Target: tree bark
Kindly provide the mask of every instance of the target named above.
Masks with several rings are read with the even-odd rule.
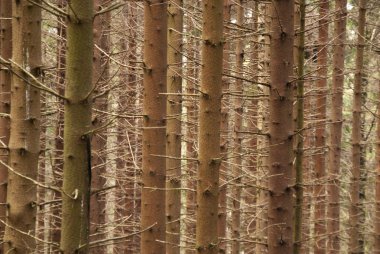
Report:
[[[180,232],[181,190],[181,160],[177,159],[181,156],[181,124],[182,102],[181,96],[175,95],[169,95],[167,98],[167,119],[166,142],[166,155],[175,159],[167,159],[166,164],[166,169],[167,179],[166,186],[167,190],[166,199],[166,212],[167,222],[166,229],[167,235],[166,240],[167,244],[166,249],[168,254],[180,254]],[[182,58],[183,48],[182,50],[183,14],[182,10],[183,4],[183,0],[177,0],[168,3],[168,9],[168,78],[167,76],[168,93],[182,93]]]
[[[271,48],[270,69],[271,87],[269,109],[270,113],[269,126],[269,181],[268,232],[268,254],[289,254],[293,252],[293,190],[292,186],[293,182],[293,129],[293,85],[291,79],[293,71],[294,12],[294,1],[275,0],[272,4]]]
[[[0,15],[3,19],[0,19],[0,28],[1,32],[0,45],[0,54],[2,58],[8,61],[12,56],[12,2],[8,0],[0,0]],[[0,114],[10,114],[11,86],[11,72],[4,65],[0,65]],[[1,145],[0,154],[0,160],[8,164],[8,146],[10,134],[10,120],[9,116],[0,116],[0,139]],[[0,165],[0,203],[6,203],[8,170],[4,165]],[[5,221],[6,217],[6,206],[0,205],[0,219]],[[4,224],[0,223],[0,238],[2,238],[5,227]]]
[[[218,202],[219,206],[218,217],[218,223],[219,253],[223,254],[227,253],[227,244],[225,239],[227,231],[227,185],[228,164],[227,159],[222,162],[220,169],[220,184]],[[223,96],[222,99],[221,114],[221,145],[220,143],[221,154],[227,154],[229,149],[228,129],[229,127],[229,110],[228,106],[229,98],[228,96]],[[229,65],[230,43],[226,42],[223,49],[223,71],[228,72]],[[223,14],[223,18],[226,23],[230,22],[231,16],[231,5],[230,0],[224,0]],[[226,93],[229,91],[229,81],[227,77],[222,78],[222,91]]]
[[[363,74],[364,70],[363,65],[365,41],[366,6],[368,2],[365,0],[359,0],[358,32],[356,52],[356,57],[354,83],[353,109],[352,132],[352,173],[350,193],[350,201],[351,199],[349,214],[349,239],[350,237],[349,246],[349,254],[355,254],[364,253],[364,242],[363,227],[365,220],[363,208],[363,201],[361,197],[361,177],[363,168],[361,168],[362,154],[361,144],[362,138],[361,128],[362,122],[362,107],[363,103],[362,98],[363,97],[362,90]]]
[[[376,152],[375,156],[376,162],[376,178],[375,189],[376,187],[375,194],[375,214],[374,219],[375,217],[374,226],[375,226],[374,239],[373,253],[376,254],[380,254],[380,117],[377,117],[376,143]],[[380,79],[378,82],[378,98],[377,108],[380,109]],[[377,64],[378,68],[380,66],[380,62],[378,60]],[[377,116],[380,116],[379,112]]]
[[[232,220],[231,236],[233,240],[231,254],[239,254],[241,246],[240,238],[241,218],[241,196],[242,190],[241,186],[242,178],[242,136],[241,131],[242,133],[243,116],[242,118],[243,110],[243,102],[242,98],[243,94],[243,83],[241,79],[237,79],[235,83],[235,90],[237,94],[242,94],[235,97],[234,102],[234,130],[233,135],[234,143],[233,156],[234,156],[232,172],[235,179],[235,184],[232,188],[232,207],[231,222]],[[235,49],[236,63],[236,73],[243,73],[244,51],[242,31],[238,35],[242,36],[236,43]],[[239,0],[236,5],[237,9],[236,25],[243,28],[244,14],[243,0]]]
[[[143,106],[144,122],[142,142],[142,181],[143,185],[142,189],[141,206],[141,230],[152,227],[150,230],[145,230],[141,235],[141,253],[151,254],[152,253],[165,253],[165,231],[166,227],[165,220],[165,179],[166,159],[163,157],[166,152],[165,122],[166,116],[166,98],[159,93],[166,93],[167,55],[167,4],[160,0],[145,1],[144,8],[144,92]]]
[[[109,37],[111,13],[108,12],[99,16],[95,17],[93,24],[93,39],[94,43],[93,52],[93,78],[94,94],[97,98],[93,102],[93,108],[99,110],[92,121],[93,127],[98,128],[105,125],[107,117],[103,112],[107,112],[107,96],[110,92],[106,92],[109,75],[109,62],[103,52],[109,53]],[[110,169],[114,166],[113,162],[106,162],[106,154],[110,156],[117,152],[113,150],[109,153],[105,152],[107,146],[108,138],[103,129],[93,135],[92,144],[92,166],[91,189],[98,190],[103,188],[105,184],[104,174],[106,170],[108,164]],[[109,233],[105,237],[112,238],[114,230],[113,226],[110,221],[108,225],[105,219],[105,213],[109,214],[115,212],[115,209],[106,209],[105,204],[114,201],[114,197],[102,196],[102,192],[90,196],[90,234],[94,235],[90,241],[98,240],[105,236],[101,234],[101,230],[106,223],[105,231]],[[107,1],[103,0],[94,0],[94,11],[98,11],[106,7]],[[104,246],[100,246],[91,251],[95,254],[98,253],[103,253],[106,251]],[[114,245],[110,244],[105,247],[112,249]],[[112,189],[106,195],[112,195]],[[97,47],[102,48],[101,52]]]
[[[69,4],[69,16],[67,19],[67,76],[66,74],[67,82],[65,92],[66,99],[64,117],[64,167],[62,215],[61,250],[64,254],[79,253],[88,253],[89,227],[89,210],[90,194],[91,172],[91,146],[90,142],[91,120],[92,63],[93,53],[93,1],[72,0]]]
[[[37,78],[40,78],[42,64],[41,59],[41,8],[26,1],[12,1],[12,27],[13,31],[12,36],[12,67],[13,71],[11,89],[11,110],[10,114],[11,122],[11,127],[9,145],[9,166],[14,170],[9,170],[7,200],[8,205],[6,225],[4,240],[4,253],[32,253],[35,249],[35,240],[33,236],[35,232],[36,214],[36,185],[30,180],[25,177],[35,180],[37,179],[38,164],[38,158],[40,151],[40,90],[28,84],[34,82],[24,71],[28,71]]]
[[[256,227],[257,235],[257,239],[260,243],[256,245],[255,251],[260,254],[268,252],[267,238],[268,232],[268,203],[269,193],[266,189],[268,188],[268,177],[269,161],[268,157],[269,149],[269,135],[259,135],[257,141],[258,154],[257,159],[257,169],[258,179],[256,184],[264,189],[258,189],[257,194],[257,207],[256,211],[257,215]],[[258,132],[264,134],[269,132],[269,122],[268,115],[269,101],[267,97],[265,97],[258,102]],[[261,59],[263,68],[260,74],[263,77],[260,81],[269,83],[269,77],[268,77],[270,69],[269,65],[270,61],[270,37],[266,35],[263,39],[265,44]],[[265,33],[270,33],[272,20],[270,16],[271,7],[271,3],[263,4],[261,8],[264,14],[264,25]],[[260,87],[264,95],[269,97],[269,88],[264,86]]]
[[[327,188],[328,205],[327,210],[327,217],[328,221],[327,226],[327,233],[329,237],[328,246],[327,246],[329,254],[339,253],[340,249],[339,231],[340,227],[340,181],[339,181],[341,153],[342,123],[343,119],[342,114],[343,99],[344,67],[345,40],[346,32],[346,20],[347,12],[346,10],[347,0],[336,0],[335,5],[336,19],[335,17],[334,27],[333,66],[332,97],[331,122],[330,130],[329,159],[328,167],[329,169],[329,180]]]
[[[297,58],[297,92],[296,99],[297,97],[296,122],[296,146],[295,169],[295,200],[294,229],[294,254],[298,254],[301,253],[302,241],[302,234],[303,208],[304,188],[303,179],[304,169],[303,165],[304,155],[304,88],[304,59],[305,37],[305,8],[306,10],[305,0],[300,0],[299,3],[299,18],[300,22],[299,23],[297,50],[298,51]]]
[[[196,230],[196,249],[197,253],[206,254],[214,254],[218,253],[218,234],[217,230],[218,212],[219,176],[219,168],[221,163],[220,152],[220,137],[221,105],[222,79],[223,43],[223,0],[206,0],[202,2],[203,7],[202,54],[201,84],[200,88],[201,94],[200,100],[199,121],[199,145],[198,166],[197,189],[197,207]]]
[[[316,101],[317,121],[315,143],[318,152],[314,155],[315,169],[316,183],[313,190],[313,196],[315,200],[314,217],[315,222],[314,225],[314,233],[316,238],[314,242],[314,250],[315,254],[326,254],[326,243],[324,235],[326,232],[326,224],[325,220],[326,214],[326,206],[325,202],[326,198],[326,189],[324,183],[326,176],[326,127],[325,121],[326,117],[326,99],[328,63],[328,39],[329,21],[328,17],[329,9],[329,0],[324,0],[319,3],[319,19],[318,40],[319,42],[317,58],[318,63],[318,76],[320,77],[317,82],[317,92]]]

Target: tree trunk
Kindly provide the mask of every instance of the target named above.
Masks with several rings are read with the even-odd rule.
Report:
[[[376,254],[380,254],[380,117],[377,117],[376,143],[376,179],[375,206],[374,223],[375,227],[373,253]],[[377,104],[377,108],[380,109],[380,79],[378,82],[378,96],[377,98],[378,102]],[[380,62],[378,60],[377,64],[378,68],[380,66]],[[380,115],[378,112],[377,116],[379,116]]]
[[[223,0],[204,0],[203,3],[202,56],[201,85],[199,90],[201,91],[199,117],[199,144],[198,167],[197,190],[197,206],[196,233],[196,252],[202,254],[214,254],[218,253],[218,233],[217,229],[218,213],[219,173],[219,168],[221,163],[220,152],[220,137],[221,105],[222,79],[223,41]]]
[[[98,110],[92,122],[95,129],[105,125],[107,117],[103,112],[107,112],[107,96],[109,92],[104,90],[108,89],[107,84],[109,77],[109,62],[103,52],[109,53],[109,42],[110,22],[111,16],[109,12],[95,18],[93,24],[93,39],[94,43],[93,52],[93,77],[94,95],[96,98],[93,102],[93,107]],[[112,238],[114,230],[112,223],[108,224],[105,220],[105,213],[109,214],[115,212],[114,210],[106,209],[105,204],[113,201],[113,198],[103,196],[104,192],[91,195],[90,200],[90,234],[94,235],[90,241],[98,240],[104,237]],[[108,140],[103,128],[100,131],[94,134],[92,141],[92,167],[91,188],[96,191],[103,188],[105,184],[104,174],[106,170],[106,165],[109,165],[108,170],[114,165],[113,162],[106,162],[106,158],[105,154],[109,155],[117,153],[113,150],[109,153],[105,152]],[[94,11],[98,11],[106,7],[107,1],[103,0],[94,0]],[[98,253],[104,253],[106,250],[102,245],[91,251],[95,254]],[[105,224],[107,225],[104,230],[109,233],[103,236],[101,230]],[[112,248],[113,244],[108,244],[106,248]],[[112,194],[112,189],[106,194]],[[115,135],[113,131],[111,135]],[[100,51],[98,47],[102,49]]]
[[[164,156],[166,152],[165,149],[166,139],[165,135],[166,103],[165,97],[159,93],[166,93],[167,53],[167,5],[159,0],[146,1],[144,7],[144,89],[145,89],[143,102],[144,118],[144,122],[142,142],[142,182],[143,184],[141,202],[142,209],[141,214],[141,230],[146,230],[141,235],[141,253],[151,254],[152,253],[165,253],[165,231],[166,227],[165,220],[165,173],[166,165]],[[145,229],[151,227],[150,231]]]
[[[227,227],[227,185],[228,164],[227,159],[222,162],[220,169],[220,185],[218,201],[219,206],[218,217],[218,223],[219,253],[223,254],[227,253],[226,235]],[[229,149],[228,131],[229,121],[229,110],[228,106],[229,96],[223,96],[221,100],[226,100],[222,103],[221,114],[221,154],[227,154]],[[228,72],[229,65],[230,43],[226,42],[223,49],[223,72]],[[223,18],[226,23],[230,22],[231,16],[231,5],[230,0],[224,0]],[[223,93],[227,93],[229,89],[229,81],[227,77],[223,77],[222,80],[222,89]]]
[[[4,66],[0,64],[0,114],[5,114],[4,116],[0,116],[0,156],[0,160],[8,164],[8,153],[7,149],[10,135],[10,119],[8,115],[10,112],[11,86],[11,72]],[[1,35],[0,42],[0,54],[3,59],[7,61],[12,58],[12,2],[8,0],[0,0],[0,17],[1,15],[0,24]],[[6,203],[7,187],[8,169],[4,166],[0,164],[0,203]],[[2,205],[0,207],[0,219],[5,221],[6,211],[6,206]],[[2,238],[5,227],[3,223],[0,223],[0,238]]]
[[[40,151],[40,90],[29,85],[29,82],[35,82],[26,75],[25,70],[29,71],[33,75],[39,79],[41,72],[41,8],[26,1],[12,1],[12,27],[13,31],[12,38],[12,66],[13,72],[11,88],[11,128],[9,144],[9,166],[13,169],[9,171],[7,199],[8,207],[5,233],[4,240],[4,253],[30,253],[34,251],[35,245],[34,235],[36,218],[36,185],[30,180],[24,177],[36,180],[38,168],[38,158]]]
[[[333,65],[332,100],[330,136],[329,153],[329,161],[328,165],[329,171],[329,182],[327,188],[328,205],[327,210],[327,217],[328,221],[327,226],[327,232],[329,240],[327,248],[330,254],[339,253],[340,249],[339,233],[340,227],[340,183],[339,179],[340,173],[341,148],[342,128],[343,87],[344,79],[344,62],[346,27],[346,18],[347,14],[346,10],[347,0],[335,0],[335,6],[336,16],[334,24],[334,28]]]
[[[304,77],[304,59],[305,37],[305,8],[306,10],[305,0],[300,0],[299,5],[300,5],[299,10],[300,14],[299,18],[300,22],[297,47],[298,52],[297,57],[297,95],[296,126],[296,146],[295,169],[295,192],[296,198],[295,202],[294,242],[294,254],[298,254],[301,253],[302,239],[303,203],[304,188],[303,181],[304,167],[303,169],[304,151]]]
[[[269,108],[270,112],[269,127],[270,134],[269,143],[269,183],[268,232],[268,244],[269,254],[289,254],[293,252],[293,190],[292,186],[293,182],[293,119],[292,115],[293,107],[293,85],[291,79],[293,71],[293,52],[294,30],[294,0],[285,1],[279,0],[275,0],[272,5],[271,48],[270,74],[271,80],[270,103]]]
[[[166,169],[167,179],[166,186],[167,190],[166,199],[166,212],[167,222],[166,229],[167,235],[166,240],[167,244],[166,249],[168,254],[180,254],[180,232],[181,190],[181,160],[179,159],[181,156],[181,123],[182,101],[181,96],[175,95],[168,95],[167,100],[167,110],[166,151],[167,156],[173,158],[168,158],[166,162]],[[177,94],[182,92],[182,51],[183,13],[181,8],[183,7],[183,0],[177,0],[169,2],[168,9],[168,67],[169,65],[167,82],[168,88],[168,93],[172,93]]]
[[[350,237],[349,246],[349,253],[356,254],[364,253],[364,245],[363,226],[365,221],[363,207],[363,201],[360,196],[361,190],[361,170],[362,172],[361,164],[362,158],[361,154],[362,150],[361,147],[362,135],[361,131],[362,119],[362,93],[363,71],[364,73],[363,65],[365,41],[366,4],[368,2],[365,0],[360,0],[359,3],[358,31],[356,55],[356,65],[354,81],[353,112],[352,129],[352,176],[350,194],[351,201],[349,215],[349,239]]]
[[[232,242],[232,254],[239,254],[241,246],[240,238],[241,216],[241,196],[242,188],[241,190],[242,168],[242,133],[243,116],[242,118],[243,110],[242,100],[243,92],[243,83],[241,79],[236,79],[235,87],[234,91],[238,94],[234,100],[234,130],[233,134],[234,144],[233,154],[234,158],[232,172],[235,179],[235,184],[232,188],[232,212],[231,216],[232,224],[231,232]],[[242,32],[240,32],[239,36],[242,36],[236,43],[235,53],[236,59],[236,73],[243,73],[244,52]],[[237,9],[236,25],[239,27],[243,27],[244,13],[243,1],[239,0],[236,5]]]
[[[268,229],[268,201],[269,193],[266,189],[268,188],[268,177],[269,161],[268,157],[269,143],[269,136],[265,135],[259,135],[257,141],[258,156],[257,157],[257,169],[258,179],[256,184],[264,189],[259,188],[257,192],[257,207],[256,211],[257,215],[256,227],[258,244],[257,244],[255,249],[258,254],[267,253],[268,251],[267,241]],[[268,124],[269,122],[268,115],[269,101],[267,97],[269,97],[269,88],[264,86],[260,87],[263,92],[264,96],[258,103],[258,132],[262,134],[269,133],[269,128]],[[260,81],[269,83],[269,78],[266,77],[269,75],[270,51],[270,37],[266,35],[263,39],[265,44],[261,59],[263,68],[260,74],[262,77]],[[265,33],[269,33],[271,30],[271,23],[272,21],[270,15],[271,7],[271,3],[263,4],[261,8],[264,14],[264,25]]]
[[[62,216],[61,251],[66,254],[77,253],[88,253],[89,226],[89,210],[90,194],[91,172],[91,146],[90,141],[91,121],[91,102],[92,80],[93,36],[93,1],[72,0],[70,3],[69,14],[67,21],[67,82],[65,92],[66,99],[64,117],[64,167]]]
[[[319,78],[317,82],[317,94],[316,98],[317,124],[316,130],[315,145],[317,149],[317,153],[314,157],[316,182],[313,192],[313,196],[315,204],[314,213],[314,221],[315,219],[314,230],[315,237],[314,246],[314,250],[315,254],[326,254],[326,243],[324,235],[326,232],[326,224],[325,220],[326,216],[326,207],[325,203],[326,197],[326,191],[324,183],[326,179],[326,148],[325,150],[326,142],[326,126],[325,122],[326,116],[326,99],[328,63],[328,39],[329,21],[328,17],[329,9],[329,0],[324,0],[319,3],[319,23],[318,40],[319,42],[317,58],[318,63],[318,74]]]

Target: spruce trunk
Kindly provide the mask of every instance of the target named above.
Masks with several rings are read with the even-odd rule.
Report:
[[[89,210],[90,194],[91,172],[91,152],[90,143],[91,119],[92,64],[93,52],[93,1],[72,0],[68,9],[69,15],[67,22],[67,69],[65,95],[66,99],[64,117],[64,157],[63,190],[61,246],[61,251],[66,254],[77,253],[88,253],[89,225]]]
[[[269,109],[270,113],[269,124],[269,186],[268,229],[268,254],[289,254],[293,252],[293,164],[293,137],[294,133],[293,126],[293,85],[292,81],[293,65],[294,19],[294,0],[275,0],[272,4],[271,44],[270,71],[270,83],[271,87]]]
[[[160,0],[144,1],[144,91],[143,104],[144,124],[142,138],[142,175],[141,218],[141,230],[144,230],[141,235],[141,253],[152,254],[165,254],[165,233],[166,229],[165,204],[165,199],[166,161],[165,157],[166,149],[166,128],[166,97],[161,93],[166,93],[167,65],[167,4]],[[151,227],[148,231],[144,229]]]
[[[342,116],[343,104],[344,64],[345,43],[346,29],[346,18],[347,14],[346,10],[347,0],[335,0],[335,6],[336,16],[334,24],[334,28],[333,65],[332,98],[331,121],[330,131],[329,158],[328,166],[329,174],[327,189],[328,204],[327,209],[327,216],[329,223],[327,223],[328,244],[327,248],[329,253],[332,254],[339,253],[340,249],[339,231],[340,229],[340,170],[341,152],[342,124],[343,120]]]
[[[198,163],[197,186],[197,206],[196,229],[196,251],[200,254],[214,254],[218,253],[218,233],[217,229],[218,213],[219,173],[219,168],[221,163],[220,152],[220,133],[221,111],[222,73],[223,47],[223,0],[206,0],[201,2],[203,6],[202,55],[201,59],[202,61],[200,94],[199,127],[199,148]]]
[[[41,8],[26,1],[12,1],[12,26],[13,30],[12,39],[12,66],[13,72],[11,86],[11,110],[10,114],[11,122],[11,127],[9,145],[9,165],[13,170],[9,170],[8,181],[7,199],[8,207],[4,240],[4,253],[30,253],[35,251],[35,240],[33,237],[35,233],[36,213],[36,185],[30,179],[36,180],[38,168],[38,158],[40,151],[40,90],[29,85],[32,80],[25,72],[26,70],[39,79],[41,72]]]
[[[349,218],[349,222],[350,226],[349,231],[349,254],[364,253],[364,238],[363,234],[364,228],[363,226],[365,222],[362,197],[360,196],[363,190],[361,190],[361,177],[363,168],[361,168],[362,158],[362,149],[361,145],[362,137],[361,129],[362,121],[362,104],[363,106],[362,97],[363,97],[362,92],[363,74],[364,70],[363,65],[365,41],[366,4],[368,2],[365,0],[360,0],[359,5],[358,30],[356,56],[356,67],[354,79],[353,113],[352,128],[352,176],[350,194],[351,200]]]

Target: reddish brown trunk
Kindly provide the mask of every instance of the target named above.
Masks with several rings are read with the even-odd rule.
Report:
[[[293,13],[294,11],[294,0],[287,1],[275,0],[272,5],[271,48],[270,69],[271,85],[269,111],[270,109],[269,130],[270,134],[269,143],[269,186],[268,229],[268,254],[291,254],[293,250],[293,191],[292,187],[293,183],[293,119],[292,115],[293,111],[293,88],[294,84],[292,83],[293,63],[294,23]]]

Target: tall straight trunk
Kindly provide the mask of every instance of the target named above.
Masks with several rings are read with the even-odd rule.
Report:
[[[197,253],[208,254],[214,254],[218,253],[218,233],[217,229],[218,213],[219,173],[219,168],[221,163],[220,152],[220,136],[221,106],[223,47],[223,0],[205,0],[203,3],[202,56],[201,83],[200,89],[201,95],[200,99],[199,122],[199,148],[198,163],[197,186],[197,205],[196,232],[196,249]]]
[[[362,106],[362,93],[363,71],[364,73],[363,65],[365,41],[365,33],[366,11],[367,0],[360,0],[359,3],[358,32],[356,52],[356,56],[354,84],[353,108],[352,133],[352,175],[350,195],[351,204],[350,202],[349,221],[350,225],[349,232],[349,253],[355,254],[356,253],[364,253],[364,244],[363,225],[365,221],[362,200],[360,196],[361,178],[361,166],[361,151],[362,153],[361,144]]]
[[[319,79],[317,81],[317,85],[316,108],[317,114],[316,118],[317,122],[315,137],[315,145],[318,151],[314,156],[316,183],[313,190],[313,196],[315,200],[314,213],[314,221],[315,219],[314,230],[315,237],[314,246],[314,250],[315,254],[326,254],[326,243],[324,235],[326,232],[326,224],[325,220],[326,216],[326,207],[325,203],[326,197],[324,180],[326,176],[326,154],[325,150],[326,140],[326,126],[325,122],[326,114],[326,99],[328,63],[328,39],[329,21],[328,17],[329,9],[329,0],[324,0],[319,3],[319,18],[318,39],[319,43],[317,56],[318,72]]]
[[[258,193],[259,189],[255,187],[250,187],[245,190],[244,197],[245,204],[249,207],[249,212],[246,212],[244,217],[245,224],[243,227],[250,236],[257,228],[256,217],[257,218]],[[258,135],[251,135],[248,140],[247,145],[250,152],[243,164],[248,168],[248,173],[252,178],[248,180],[257,185],[258,175],[257,159],[258,157],[258,148],[257,143],[258,139]],[[246,108],[243,119],[246,119],[244,125],[247,131],[258,132],[258,105],[259,99],[250,99]],[[252,48],[249,61],[251,69],[253,73],[253,81],[258,83],[260,74],[259,65],[259,49],[260,51],[259,35],[257,34],[251,38]],[[259,2],[251,2],[248,7],[252,8],[253,16],[251,19],[251,27],[253,31],[258,31],[259,17]],[[260,90],[256,87],[245,86],[243,89],[243,93],[249,96],[254,96],[258,95]],[[258,244],[255,243],[251,244],[246,244],[243,249],[245,253],[256,249]],[[252,215],[255,215],[255,219],[252,220]]]
[[[181,122],[182,98],[177,95],[169,95],[167,99],[167,109],[166,152],[168,157],[173,157],[166,160],[166,169],[167,179],[166,186],[167,190],[166,199],[166,210],[167,222],[166,229],[167,235],[166,239],[167,245],[166,249],[168,254],[180,254],[180,230],[181,192],[181,160],[177,159],[181,157]],[[183,14],[182,10],[183,4],[183,0],[176,0],[172,2],[169,2],[168,9],[168,66],[169,66],[167,79],[168,93],[182,93],[182,51]]]
[[[150,230],[145,230],[141,235],[141,253],[165,253],[165,231],[166,227],[165,220],[165,178],[166,162],[164,156],[166,152],[165,122],[166,114],[166,98],[159,93],[166,93],[167,55],[167,4],[159,0],[145,1],[144,8],[144,92],[143,106],[144,122],[142,142],[142,185],[143,183],[141,202],[141,230],[152,227]]]
[[[93,52],[93,78],[94,94],[97,98],[93,102],[93,107],[98,110],[103,112],[107,111],[107,94],[105,91],[109,76],[109,67],[108,60],[102,51],[109,53],[110,11],[100,16],[95,17],[93,24],[93,39],[94,43]],[[106,149],[107,138],[103,129],[93,136],[92,143],[92,167],[91,188],[96,191],[103,188],[105,183],[104,176],[101,175],[105,173],[106,167],[106,158],[104,150]],[[105,208],[105,203],[113,202],[112,198],[102,196],[100,192],[90,197],[90,234],[95,235],[90,240],[99,240],[102,236],[100,232],[103,225],[105,224],[110,227],[105,229],[111,239],[113,231],[109,229],[113,226],[105,222],[105,214],[112,214],[115,210]],[[105,125],[106,117],[99,111],[93,121],[94,128],[98,128]],[[101,10],[108,1],[103,0],[94,0],[94,11]],[[94,253],[104,253],[105,249],[102,245],[91,251]],[[110,170],[114,164],[107,162]],[[117,153],[112,150],[108,155]],[[114,246],[110,244],[106,248],[111,248]],[[110,195],[114,190],[110,190]],[[101,52],[98,47],[102,50]]]
[[[23,70],[27,70],[37,78],[39,78],[41,73],[41,9],[35,5],[31,5],[28,1],[12,1],[12,27],[13,31],[12,36],[12,58],[13,62],[12,66],[13,72],[11,86],[11,127],[9,145],[9,166],[13,169],[9,171],[8,182],[7,201],[8,205],[5,234],[4,237],[4,253],[30,253],[34,251],[35,245],[34,235],[36,218],[36,185],[31,181],[21,176],[24,176],[36,180],[38,168],[38,158],[40,150],[40,93],[39,89],[30,86],[27,82],[33,82]]]
[[[328,243],[327,249],[330,254],[339,253],[340,249],[339,233],[340,225],[340,183],[339,179],[340,175],[341,146],[342,130],[342,110],[343,104],[344,62],[346,27],[346,20],[347,12],[346,10],[347,0],[335,0],[335,7],[336,15],[334,25],[333,60],[332,102],[330,131],[329,158],[328,166],[329,170],[329,180],[327,188],[328,205],[327,210],[327,217],[328,221],[327,225]]]
[[[67,100],[65,104],[64,121],[64,161],[62,217],[61,250],[64,253],[87,253],[88,249],[89,229],[89,210],[90,194],[91,172],[91,150],[90,146],[91,112],[92,71],[93,45],[93,1],[72,0],[68,9],[69,13],[69,17],[67,20],[67,82],[65,90],[65,96]]]
[[[57,68],[56,81],[58,93],[62,96],[64,96],[64,91],[66,71],[66,40],[67,36],[66,34],[65,17],[58,17],[57,24]],[[62,186],[63,158],[63,124],[64,120],[63,111],[64,104],[60,102],[57,106],[58,111],[57,115],[56,124],[57,127],[56,132],[56,136],[54,154],[54,167],[53,174],[56,186]],[[53,211],[54,216],[52,216],[51,224],[52,230],[52,241],[58,243],[59,243],[61,234],[60,227],[61,229],[61,203],[58,203]],[[67,0],[57,0],[57,6],[62,9],[65,9],[67,5]],[[61,199],[61,193],[55,192],[55,199]]]
[[[374,232],[374,240],[373,253],[376,254],[380,254],[380,117],[377,118],[376,143],[376,181],[375,202],[375,206],[374,227],[375,225]],[[377,108],[380,109],[380,79],[378,82],[378,98]],[[380,67],[380,62],[378,61],[376,66]],[[379,112],[378,115],[379,117]]]
[[[297,65],[297,92],[296,99],[297,97],[296,122],[296,146],[295,169],[295,190],[296,198],[295,202],[294,227],[294,254],[298,254],[301,253],[302,239],[303,203],[304,188],[303,183],[303,178],[304,170],[303,166],[304,154],[304,83],[304,59],[305,37],[305,8],[306,10],[305,0],[300,0],[299,3],[300,7],[299,8],[300,16],[298,17],[300,20],[299,25],[298,44]]]
[[[257,197],[256,210],[257,218],[256,225],[257,239],[260,243],[256,245],[255,251],[260,254],[268,252],[267,242],[268,228],[268,204],[269,192],[266,190],[268,186],[268,177],[269,161],[268,157],[269,143],[269,135],[259,135],[257,139],[257,148],[258,152],[257,161],[257,171],[258,179],[256,184],[264,189],[257,189]],[[269,132],[268,110],[269,106],[269,88],[262,85],[261,89],[265,97],[258,101],[258,119],[257,124],[258,132],[264,134]],[[258,81],[260,81],[269,83],[269,77],[267,78],[269,73],[270,55],[270,37],[266,35],[263,39],[264,43],[264,48],[260,62],[262,62],[263,67],[260,76],[265,77]],[[263,4],[261,8],[264,15],[263,21],[264,25],[265,33],[269,34],[271,30],[271,24],[272,20],[270,16],[271,7],[271,3]]]
[[[186,97],[188,98],[186,110],[187,110],[186,118],[188,123],[186,133],[186,157],[190,158],[194,158],[197,156],[196,151],[197,144],[198,118],[198,98]],[[186,239],[185,254],[193,254],[193,248],[195,240],[195,223],[196,193],[192,191],[187,191],[186,196],[186,211],[183,213],[187,215],[183,219],[184,225],[184,230],[183,239]],[[186,91],[190,94],[195,94],[197,90],[198,86],[197,82],[199,78],[199,66],[197,60],[200,58],[199,49],[200,44],[198,39],[190,38],[187,48],[187,53],[194,59],[198,59],[189,66],[189,71],[184,75],[191,78],[187,83]],[[187,163],[187,175],[185,183],[187,188],[194,189],[196,188],[196,170],[197,166],[195,162]],[[192,6],[190,9],[193,11],[199,9],[200,1],[194,1]],[[190,26],[189,31],[195,32],[194,28]]]
[[[243,83],[241,79],[237,79],[235,85],[235,90],[238,95],[234,99],[234,136],[234,150],[233,173],[236,185],[232,187],[232,212],[231,216],[232,224],[231,235],[233,240],[232,245],[232,254],[239,254],[241,246],[240,239],[241,215],[241,193],[242,191],[241,186],[242,164],[242,133],[243,116],[242,118],[243,110],[242,100],[243,92]],[[243,37],[236,42],[235,54],[236,58],[236,73],[243,73],[244,52],[243,43]],[[237,14],[236,23],[238,27],[243,27],[244,12],[243,1],[239,0],[236,5],[237,7]]]
[[[269,183],[268,232],[268,254],[287,254],[293,252],[293,191],[292,187],[293,181],[293,169],[292,165],[293,157],[293,120],[292,116],[293,112],[293,86],[292,81],[293,57],[294,27],[294,1],[274,0],[272,4],[271,48],[270,69],[271,86],[269,110],[270,111],[269,126]]]
[[[7,148],[10,135],[10,120],[8,114],[10,113],[11,73],[4,65],[0,65],[0,114],[6,114],[4,115],[0,115],[0,160],[8,164],[8,153]],[[3,59],[8,61],[12,56],[12,2],[8,0],[0,0],[0,17],[1,15],[0,24],[0,54]],[[0,203],[6,203],[8,169],[4,166],[0,164]],[[0,219],[5,221],[6,211],[6,206],[2,205],[0,207]],[[5,227],[1,222],[0,227],[0,238],[2,238]]]
[[[227,246],[225,238],[226,238],[227,228],[227,184],[224,184],[227,182],[228,166],[227,167],[228,162],[225,160],[223,160],[220,169],[220,185],[218,201],[219,206],[218,217],[218,236],[220,244],[219,245],[219,253],[223,254],[227,253]],[[228,129],[229,123],[229,111],[228,104],[229,96],[223,96],[222,100],[221,117],[221,154],[227,154],[229,149]],[[223,72],[227,72],[229,65],[230,43],[226,42],[223,49]],[[224,22],[226,23],[230,22],[231,16],[231,4],[230,0],[224,0],[223,15]],[[222,80],[222,89],[223,93],[227,93],[229,89],[229,81],[227,77],[223,77]]]

